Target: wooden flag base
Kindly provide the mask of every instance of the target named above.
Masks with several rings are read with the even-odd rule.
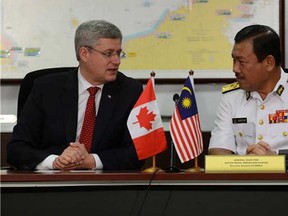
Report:
[[[156,166],[156,158],[155,154],[152,158],[152,167],[144,169],[142,172],[145,173],[152,173],[156,172],[154,173],[161,171],[159,172],[164,172],[163,170],[157,167]]]
[[[185,172],[194,173],[204,172],[204,169],[198,166],[198,159],[196,156],[194,164],[196,165],[192,168],[191,168],[184,170]]]
[[[157,172],[161,171],[159,172],[165,172],[163,170],[157,167],[149,167],[151,168],[147,168],[142,171],[144,173],[153,173],[157,171]]]
[[[190,173],[195,173],[204,172],[204,169],[200,167],[192,167],[194,168],[190,168],[183,171]]]

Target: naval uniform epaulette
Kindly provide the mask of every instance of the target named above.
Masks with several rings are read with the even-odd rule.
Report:
[[[225,94],[226,93],[240,88],[240,86],[238,82],[233,82],[235,83],[231,83],[223,86],[222,89],[222,94]]]

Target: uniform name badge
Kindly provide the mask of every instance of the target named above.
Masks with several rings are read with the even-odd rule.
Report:
[[[232,118],[232,123],[234,124],[238,124],[247,123],[247,118],[246,117],[243,117],[239,118]]]

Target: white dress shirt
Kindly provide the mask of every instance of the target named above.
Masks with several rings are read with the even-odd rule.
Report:
[[[78,141],[80,136],[81,131],[84,119],[87,101],[89,96],[89,93],[87,89],[92,86],[91,84],[84,79],[80,72],[80,67],[78,70],[78,95],[79,93],[78,102],[78,117],[77,124],[76,141]],[[55,155],[53,154],[44,159],[41,163],[39,163],[36,167],[37,170],[42,170],[53,169],[53,161],[60,155]],[[99,106],[102,93],[102,89],[104,85],[104,84],[96,86],[99,88],[95,97],[96,117],[97,115]],[[95,170],[96,169],[103,169],[103,164],[97,154],[92,154],[95,160],[96,164]]]

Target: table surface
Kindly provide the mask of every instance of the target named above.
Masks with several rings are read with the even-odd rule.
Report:
[[[33,187],[37,186],[41,187],[58,186],[86,186],[115,185],[119,186],[124,185],[147,185],[151,184],[158,185],[288,185],[288,173],[220,173],[209,173],[199,172],[195,173],[191,172],[167,173],[160,170],[152,173],[136,172],[105,172],[88,170],[66,171],[21,171],[1,170],[1,187]]]

